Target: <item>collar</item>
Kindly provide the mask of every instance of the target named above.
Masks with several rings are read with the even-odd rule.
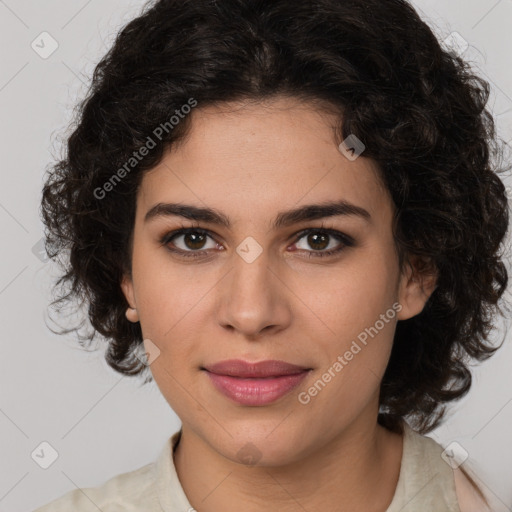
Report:
[[[181,437],[182,431],[180,427],[180,430],[174,433],[166,442],[155,464],[155,482],[158,498],[163,511],[166,512],[188,512],[194,510],[185,494],[178,477],[173,457],[174,451]]]

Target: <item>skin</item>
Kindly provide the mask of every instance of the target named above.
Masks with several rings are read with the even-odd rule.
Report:
[[[393,498],[400,470],[403,438],[377,425],[379,387],[388,362],[396,323],[419,314],[435,286],[435,277],[413,273],[414,264],[400,273],[391,229],[394,205],[378,178],[376,163],[362,155],[352,162],[340,152],[332,131],[336,118],[313,105],[292,98],[278,97],[259,104],[236,103],[195,109],[187,138],[166,155],[160,164],[145,174],[138,192],[133,247],[132,276],[124,276],[121,287],[131,307],[126,313],[130,322],[140,321],[143,335],[161,350],[149,367],[158,387],[182,422],[182,437],[174,456],[177,473],[191,505],[200,512],[281,510],[286,512],[309,510],[385,511]],[[201,366],[232,358],[254,361],[279,359],[313,369],[297,389],[267,406],[245,406],[232,402],[214,388]],[[348,215],[309,221],[274,230],[270,226],[278,212],[309,204],[342,199],[368,210],[372,221]],[[309,389],[351,345],[358,335],[377,321],[395,302],[402,308],[306,406],[298,401],[298,394]],[[176,202],[217,209],[232,220],[231,228],[170,216],[144,221],[145,213],[158,202]],[[319,247],[296,235],[305,228],[330,228],[353,237],[355,245],[326,258],[308,258],[308,254],[341,246],[337,238],[327,238]],[[167,245],[183,251],[207,251],[208,255],[192,260],[171,253],[160,241],[165,234],[185,226],[210,230],[202,245],[181,235]],[[262,247],[262,253],[249,264],[235,250],[249,235]],[[257,465],[244,464],[236,453],[250,442],[256,447]]]

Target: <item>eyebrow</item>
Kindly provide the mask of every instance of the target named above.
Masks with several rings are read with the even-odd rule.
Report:
[[[310,221],[329,217],[345,215],[346,216],[357,216],[368,222],[371,222],[371,215],[367,210],[343,200],[315,204],[305,205],[291,210],[278,213],[272,225],[272,229],[276,229],[290,226],[305,221]],[[144,219],[145,223],[158,217],[177,216],[192,220],[219,225],[230,228],[231,224],[229,217],[214,209],[183,204],[175,203],[158,203],[148,210]]]

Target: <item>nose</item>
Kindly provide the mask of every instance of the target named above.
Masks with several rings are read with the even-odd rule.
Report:
[[[233,266],[231,270],[225,278],[225,284],[221,289],[220,306],[218,312],[220,325],[227,329],[238,331],[244,337],[253,339],[258,338],[262,335],[263,331],[267,334],[271,331],[279,332],[287,327],[291,321],[291,315],[290,292],[285,283],[285,276],[286,272],[280,271],[279,263],[271,262],[267,251],[263,250],[255,259],[233,254],[232,262]]]

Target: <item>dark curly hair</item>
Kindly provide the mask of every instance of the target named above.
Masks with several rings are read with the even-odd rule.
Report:
[[[73,300],[87,306],[92,332],[80,334],[85,321],[58,334],[76,331],[82,347],[89,346],[98,333],[104,338],[106,362],[123,375],[139,375],[148,369],[133,353],[143,341],[140,325],[131,323],[124,316],[128,305],[120,286],[123,273],[130,275],[132,242],[137,190],[145,171],[157,165],[165,152],[186,136],[193,116],[184,116],[174,128],[164,130],[156,147],[152,149],[102,197],[97,193],[153,134],[193,98],[200,107],[238,100],[258,101],[280,95],[311,101],[340,114],[336,135],[340,142],[352,133],[366,144],[364,156],[375,160],[396,208],[393,229],[401,269],[415,257],[424,264],[415,268],[420,273],[438,272],[437,286],[419,315],[397,323],[391,357],[381,384],[379,422],[391,430],[401,431],[401,419],[407,417],[419,433],[428,433],[440,423],[447,402],[463,397],[471,387],[470,359],[487,360],[500,346],[492,346],[489,335],[508,282],[508,274],[501,249],[509,226],[509,209],[504,185],[498,174],[506,170],[492,115],[485,107],[490,93],[488,83],[473,73],[466,61],[441,46],[430,28],[405,0],[161,0],[145,4],[140,15],[120,30],[112,47],[97,65],[86,97],[79,105],[64,157],[50,168],[43,187],[41,211],[45,227],[45,243],[48,256],[61,264],[63,272],[56,284],[64,292],[51,304],[58,307]],[[56,257],[69,249],[66,261]]]

